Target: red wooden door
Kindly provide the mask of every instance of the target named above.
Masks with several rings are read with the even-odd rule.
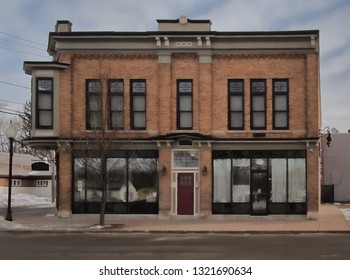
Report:
[[[178,173],[177,180],[177,185],[178,183],[177,190],[178,188],[177,201],[177,214],[180,215],[193,215],[194,211],[193,212],[194,204],[194,174],[192,173]]]

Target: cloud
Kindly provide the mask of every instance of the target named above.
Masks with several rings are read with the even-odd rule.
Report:
[[[341,130],[348,130],[350,117],[350,112],[347,108],[350,103],[350,97],[347,84],[350,79],[350,51],[348,46],[350,42],[350,1],[345,0],[247,0],[111,0],[12,0],[3,2],[0,12],[0,31],[32,40],[46,45],[49,32],[54,30],[57,19],[66,19],[72,22],[74,31],[99,30],[144,31],[157,29],[156,19],[167,18],[175,19],[184,14],[193,19],[209,19],[213,22],[212,29],[222,31],[226,30],[241,31],[258,30],[262,31],[271,30],[289,30],[316,29],[320,30],[321,84],[323,119],[325,125],[331,124]],[[30,85],[30,77],[24,74],[22,68],[24,60],[46,60],[51,58],[47,55],[47,59],[28,54],[10,51],[0,48],[0,77],[12,83]],[[15,101],[19,100],[24,103],[28,98],[27,94],[20,94],[19,89],[4,85],[0,85],[1,97],[5,91],[9,99]],[[14,49],[46,55],[45,51],[39,51],[6,43],[0,40],[0,47],[9,46]],[[0,32],[0,38],[5,37]]]

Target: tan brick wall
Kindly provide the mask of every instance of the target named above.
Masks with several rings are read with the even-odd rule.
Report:
[[[311,218],[315,218],[313,213],[317,213],[319,209],[320,199],[320,172],[319,165],[320,163],[317,146],[310,146],[307,150],[307,207],[307,211]]]
[[[177,54],[172,56],[170,64],[159,64],[157,56],[143,55],[75,55],[71,60],[69,56],[63,56],[64,62],[71,62],[70,68],[61,72],[60,89],[60,129],[61,137],[82,137],[85,132],[86,79],[102,79],[104,95],[106,96],[108,79],[124,79],[124,114],[125,130],[117,132],[119,138],[143,138],[177,132],[176,118],[177,108],[177,79],[193,79],[193,131],[221,138],[252,138],[250,127],[250,79],[266,79],[267,85],[267,138],[296,138],[317,137],[320,119],[319,114],[319,71],[317,54],[299,55],[252,55],[212,56],[212,64],[200,64],[197,54]],[[274,78],[289,78],[289,131],[272,131],[272,82]],[[137,132],[130,130],[130,79],[145,79],[147,86],[147,132]],[[244,79],[245,92],[244,96],[245,124],[245,131],[233,132],[228,131],[228,98],[227,85],[228,79]],[[171,148],[162,145],[159,151],[160,169],[164,165],[167,170],[166,176],[159,176],[159,212],[171,213]],[[200,175],[200,206],[201,212],[211,211],[212,201],[211,148],[201,148],[201,169],[205,163],[209,173],[205,176]],[[308,180],[308,211],[318,211],[319,170],[317,152],[313,153],[308,152],[307,174]],[[71,171],[71,155],[61,152],[60,179],[60,209],[70,209],[71,205],[72,176]]]
[[[60,87],[60,135],[68,136],[72,130],[79,135],[85,130],[86,101],[85,97],[86,93],[85,84],[86,79],[102,79],[103,83],[104,97],[107,90],[107,79],[124,79],[125,132],[121,134],[125,137],[149,137],[149,133],[141,134],[130,131],[130,79],[146,79],[147,87],[147,130],[153,134],[158,134],[162,135],[176,131],[177,93],[177,79],[193,79],[193,130],[205,134],[212,134],[217,137],[248,137],[252,137],[250,126],[250,79],[266,79],[267,85],[267,138],[294,138],[317,137],[320,122],[319,89],[319,71],[317,54],[280,56],[274,55],[256,56],[252,55],[238,56],[214,56],[211,64],[200,64],[197,54],[179,54],[171,56],[171,64],[159,64],[156,56],[92,56],[85,55],[73,57],[70,69],[62,71]],[[289,78],[289,131],[268,133],[272,130],[272,82],[273,78]],[[244,79],[245,92],[244,96],[245,124],[245,132],[233,133],[228,131],[228,98],[227,87],[228,79]]]
[[[254,56],[222,56],[214,57],[213,64],[213,126],[213,130],[227,131],[228,118],[227,109],[228,104],[227,93],[227,79],[244,79],[245,93],[244,105],[245,115],[245,130],[250,130],[250,79],[266,79],[267,90],[266,94],[267,126],[267,130],[272,130],[272,79],[277,78],[289,78],[289,119],[290,123],[289,132],[276,133],[276,131],[272,134],[267,133],[267,137],[288,138],[306,137],[306,107],[305,103],[306,99],[306,57],[302,55],[288,56]],[[232,134],[223,133],[225,134],[216,134],[217,137],[223,136],[226,137],[236,137]],[[243,134],[240,133],[238,137],[252,137],[251,133]],[[312,114],[317,121],[317,115],[313,111],[309,113]]]
[[[212,205],[212,157],[211,148],[207,147],[202,147],[201,151],[200,152],[200,210],[201,214],[206,213],[204,214],[210,213],[211,215]],[[207,168],[207,174],[202,174],[202,170],[205,165]]]
[[[172,181],[171,183],[172,173],[171,168],[172,166],[171,161],[172,155],[171,148],[167,147],[161,147],[159,150],[159,167],[160,171],[164,166],[166,168],[166,172],[164,175],[160,174],[159,179],[159,212],[165,215],[170,215],[171,209],[171,203],[172,193],[171,195],[172,187]]]
[[[59,190],[58,197],[59,200],[58,209],[60,211],[64,210],[69,211],[71,210],[72,198],[72,156],[70,151],[61,150],[59,153],[59,161],[60,159],[59,167],[59,171],[58,192]]]

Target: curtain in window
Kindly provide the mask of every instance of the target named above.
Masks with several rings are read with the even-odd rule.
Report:
[[[215,159],[214,162],[214,202],[218,203],[231,202],[230,200],[231,190],[230,192],[231,186],[231,160],[229,159]]]
[[[250,200],[250,159],[233,159],[232,166],[232,177],[233,181],[232,182],[233,186],[232,187],[232,202],[249,202]]]
[[[288,159],[288,198],[289,202],[306,202],[306,178],[305,159],[299,158],[295,158],[297,159]]]
[[[287,160],[285,159],[270,159],[271,181],[271,198],[272,202],[287,202]]]

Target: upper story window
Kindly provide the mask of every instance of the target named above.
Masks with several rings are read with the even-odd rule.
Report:
[[[101,88],[101,84],[100,80],[87,80],[86,83],[86,128],[89,129],[101,129],[102,127],[102,109]]]
[[[111,129],[123,129],[124,125],[124,84],[123,80],[109,80],[108,83],[109,105],[109,111],[110,109],[109,115],[110,119],[109,121],[109,125]]]
[[[266,80],[258,79],[260,80],[251,80],[251,128],[254,129],[266,129]]]
[[[177,83],[177,129],[192,129],[193,127],[193,81],[191,80],[178,80]]]
[[[131,80],[130,83],[130,98],[131,106],[130,104],[131,112],[131,128],[133,129],[137,129],[142,130],[146,129],[146,81],[144,80]]]
[[[53,129],[53,78],[37,78],[36,81],[36,128],[41,129]]]
[[[289,96],[289,84],[288,79],[274,79],[273,82],[273,128],[276,129],[288,129],[289,127],[289,111],[288,106],[289,100],[288,102]]]
[[[244,80],[229,80],[228,83],[228,94],[229,102],[228,111],[229,129],[244,129]]]

